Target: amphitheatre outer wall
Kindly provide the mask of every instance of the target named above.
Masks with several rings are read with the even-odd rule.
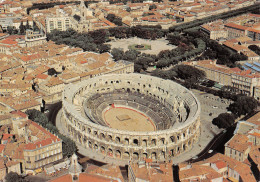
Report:
[[[194,143],[196,143],[200,134],[200,104],[196,97],[187,89],[176,83],[169,80],[165,80],[155,77],[132,73],[130,74],[115,74],[105,75],[86,80],[74,85],[71,84],[65,87],[62,97],[63,106],[62,111],[62,119],[65,127],[73,140],[74,140],[83,147],[104,157],[113,158],[119,160],[141,161],[148,157],[156,161],[167,161],[191,149]],[[171,110],[177,118],[176,122],[168,125],[166,129],[147,132],[125,131],[111,128],[94,123],[91,119],[85,116],[83,110],[84,101],[93,95],[98,93],[100,94],[114,91],[115,90],[121,90],[141,93],[149,96],[158,101]]]

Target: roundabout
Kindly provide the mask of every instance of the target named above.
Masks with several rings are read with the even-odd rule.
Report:
[[[145,75],[137,74],[125,74],[105,75],[86,80],[74,85],[70,84],[65,89],[62,97],[63,107],[62,106],[61,120],[63,127],[72,139],[82,148],[89,153],[93,153],[100,158],[109,159],[115,159],[121,161],[130,161],[137,162],[149,158],[155,161],[164,161],[172,159],[191,149],[193,145],[197,142],[200,135],[200,104],[195,96],[188,90],[175,82]]]

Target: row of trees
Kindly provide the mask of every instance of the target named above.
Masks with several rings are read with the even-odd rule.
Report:
[[[27,8],[27,14],[29,15],[31,10],[39,9],[39,10],[52,8],[53,7],[57,5],[60,5],[73,4],[71,3],[76,4],[80,4],[80,1],[68,1],[66,2],[59,2],[43,3],[33,3],[33,5],[31,7]]]
[[[188,37],[193,37],[193,39],[198,38],[202,39],[206,44],[207,49],[205,50],[201,56],[196,59],[215,59],[217,60],[217,64],[221,64],[225,65],[229,67],[233,67],[238,66],[236,63],[237,61],[246,60],[247,60],[247,56],[238,53],[230,49],[225,46],[220,44],[216,41],[215,40],[211,40],[206,34],[202,32],[197,29],[192,29],[184,31],[187,38]],[[190,40],[190,39],[191,38],[187,39]]]
[[[186,65],[178,65],[169,70],[164,71],[164,70],[157,69],[151,73],[152,76],[156,76],[165,79],[173,80],[179,83],[188,88],[190,88],[195,87],[193,86],[198,84],[201,79],[205,78],[205,72],[198,69],[192,66]]]
[[[108,20],[111,22],[112,22],[118,26],[122,26],[123,25],[122,20],[122,18],[117,16],[114,15],[116,14],[108,14],[106,18]]]
[[[231,103],[227,109],[232,113],[222,113],[217,117],[213,119],[212,123],[220,128],[227,128],[232,127],[235,123],[235,119],[243,115],[246,115],[254,112],[258,105],[258,102],[252,97],[241,95],[239,95],[235,101],[232,104]]]
[[[27,110],[26,113],[28,116],[28,118],[35,122],[39,124],[43,127],[47,129],[52,133],[58,136],[62,141],[62,146],[63,156],[65,157],[69,157],[77,151],[77,147],[74,141],[72,140],[68,137],[60,133],[58,129],[53,124],[49,122],[47,116],[43,113],[35,109],[31,109],[33,110]]]
[[[259,46],[255,45],[252,45],[248,46],[249,49],[253,51],[260,56],[260,50]]]
[[[168,32],[167,30],[162,30],[162,28],[160,25],[154,26],[143,26],[137,25],[139,26],[129,27],[120,27],[110,28],[109,31],[111,37],[119,38],[120,39],[124,38],[137,37],[145,39],[148,39],[155,40],[155,39],[164,37]]]
[[[48,39],[53,41],[58,44],[64,44],[75,47],[79,47],[83,49],[85,51],[90,51],[102,53],[104,52],[108,52],[110,49],[110,45],[104,44],[104,43],[108,41],[109,37],[109,32],[106,30],[97,30],[92,32],[84,33],[78,33],[74,30],[73,29],[69,29],[65,31],[61,31],[55,30],[50,33],[46,34]]]
[[[220,19],[228,19],[228,18],[242,14],[260,9],[260,4],[256,4],[251,6],[245,7],[240,9],[227,12],[221,14],[215,15],[208,17],[196,20],[195,20],[191,22],[184,23],[180,25],[176,25],[169,28],[170,33],[171,32],[178,31],[176,32],[181,32],[184,30],[195,27],[199,26],[208,22],[211,22]]]
[[[166,50],[162,51],[158,54],[158,60],[157,65],[156,63],[157,68],[161,68],[168,67],[175,64],[179,63],[180,61],[184,61],[188,59],[194,58],[198,55],[202,53],[206,48],[206,46],[205,42],[201,39],[197,38],[198,39],[193,39],[193,43],[189,42],[183,42],[179,41],[174,45],[178,44],[178,48],[170,50]],[[174,41],[172,39],[168,39],[172,42]]]

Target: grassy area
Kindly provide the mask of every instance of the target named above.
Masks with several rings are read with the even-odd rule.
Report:
[[[143,44],[141,44],[139,48],[138,46],[137,48],[138,44],[131,44],[133,45],[129,45],[128,48],[128,49],[133,50],[138,50],[136,51],[141,50],[151,50],[151,45]]]

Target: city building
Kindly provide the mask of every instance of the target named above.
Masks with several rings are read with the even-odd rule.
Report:
[[[173,181],[173,176],[172,163],[156,163],[151,161],[153,160],[149,159],[145,159],[144,161],[141,161],[137,163],[132,163],[130,162],[128,166],[128,181],[131,182],[137,182],[142,181],[149,182],[168,181]]]
[[[259,86],[260,84],[260,74],[258,73],[254,73],[249,69],[245,70],[241,70],[238,68],[230,68],[223,65],[220,65],[216,63],[216,59],[215,61],[209,60],[201,60],[203,61],[186,62],[182,64],[184,64],[191,65],[205,72],[206,73],[206,77],[207,79],[215,81],[223,85],[230,86],[234,87],[238,93],[246,94],[247,95],[251,96],[255,96],[255,88]]]

